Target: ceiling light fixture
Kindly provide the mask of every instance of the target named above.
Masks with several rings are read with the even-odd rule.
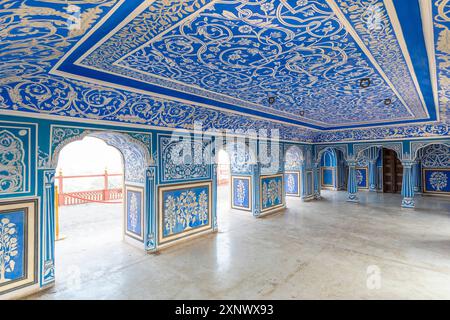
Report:
[[[273,96],[269,96],[268,100],[269,104],[269,105],[273,105],[275,102],[275,97]]]
[[[360,87],[365,88],[369,87],[371,83],[371,80],[368,78],[364,78],[360,79]]]
[[[386,106],[391,104],[392,102],[390,98],[388,98],[384,100],[384,103]]]
[[[305,113],[305,112],[306,111],[302,110],[298,113],[301,114],[299,115],[303,117]]]

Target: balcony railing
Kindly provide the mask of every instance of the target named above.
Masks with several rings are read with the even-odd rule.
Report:
[[[123,175],[119,173],[111,174],[107,170],[102,174],[68,176],[64,176],[60,169],[58,176],[55,177],[58,182],[56,191],[59,206],[67,206],[91,203],[122,203],[123,195],[123,188],[109,188],[109,183],[110,177],[122,177]],[[64,192],[64,181],[70,179],[89,179],[95,178],[99,178],[103,179],[103,189],[97,190],[91,190],[71,192]]]

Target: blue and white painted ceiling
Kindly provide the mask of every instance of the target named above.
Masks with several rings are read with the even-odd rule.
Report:
[[[419,137],[450,134],[450,0],[223,0],[219,1],[195,0],[1,0],[0,8],[0,113],[26,112],[42,115],[163,127],[192,129],[195,121],[201,121],[206,129],[278,128],[283,139],[313,142]],[[81,21],[76,19],[79,9]]]

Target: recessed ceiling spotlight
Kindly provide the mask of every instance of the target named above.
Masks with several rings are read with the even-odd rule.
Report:
[[[273,96],[269,96],[268,101],[270,105],[274,104],[275,102],[275,97]]]
[[[386,106],[391,104],[392,102],[390,98],[388,98],[384,100],[384,103]]]
[[[302,110],[298,113],[301,114],[299,115],[303,117],[305,113],[305,112],[306,111]]]
[[[364,78],[360,79],[360,87],[365,88],[369,87],[371,83],[371,80],[368,78]]]

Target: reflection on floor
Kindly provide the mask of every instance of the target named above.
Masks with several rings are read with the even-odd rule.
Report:
[[[81,237],[68,234],[68,238],[58,244],[57,286],[31,298],[50,299],[106,299],[110,298],[127,299],[237,299],[364,298],[450,298],[450,200],[430,197],[419,198],[416,210],[400,209],[400,195],[361,192],[361,204],[346,203],[346,192],[325,192],[323,200],[304,203],[297,199],[289,198],[288,203],[289,208],[282,213],[255,220],[249,213],[223,209],[219,210],[220,231],[163,251],[158,255],[148,255],[120,241],[121,209],[118,205],[77,207],[76,213],[93,220],[77,227],[85,234]],[[94,224],[94,214],[101,213],[100,224]],[[118,217],[110,220],[105,216],[113,216]]]

